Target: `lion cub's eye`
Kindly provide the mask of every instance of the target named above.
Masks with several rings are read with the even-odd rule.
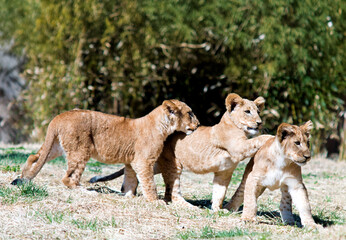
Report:
[[[193,118],[194,115],[193,112],[188,112],[188,115],[191,117],[189,118]]]
[[[250,114],[250,110],[245,110],[244,112],[248,114]]]
[[[295,143],[296,145],[300,145],[300,141],[296,141]]]

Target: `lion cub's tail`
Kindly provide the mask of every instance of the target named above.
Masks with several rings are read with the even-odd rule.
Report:
[[[22,178],[30,180],[34,178],[42,168],[43,166],[47,161],[49,155],[53,146],[54,142],[56,139],[57,135],[56,131],[49,126],[45,140],[39,151],[35,154],[28,157],[26,164],[23,169],[21,177]]]
[[[112,180],[117,178],[123,175],[124,173],[124,169],[126,168],[123,168],[118,171],[109,175],[103,176],[96,176],[92,177],[89,181],[90,183],[103,182]]]

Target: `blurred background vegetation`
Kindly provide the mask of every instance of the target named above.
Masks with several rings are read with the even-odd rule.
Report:
[[[217,123],[225,110],[224,99],[228,93],[233,92],[250,99],[262,96],[266,99],[266,110],[261,114],[269,133],[273,133],[280,122],[299,124],[310,119],[314,122],[314,152],[320,152],[326,144],[325,140],[333,134],[340,137],[343,126],[342,117],[346,99],[345,48],[346,23],[345,4],[342,0],[175,0],[99,0],[0,0],[0,37],[3,45],[12,42],[9,54],[26,59],[26,64],[22,66],[23,76],[26,82],[22,92],[14,101],[22,117],[15,124],[15,128],[37,140],[42,140],[49,121],[61,112],[75,108],[89,109],[132,117],[139,117],[149,112],[165,99],[176,98],[185,102],[192,107],[202,124],[209,125]]]

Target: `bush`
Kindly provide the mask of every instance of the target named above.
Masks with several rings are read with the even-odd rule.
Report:
[[[251,99],[261,95],[267,99],[266,110],[263,118],[269,131],[273,132],[280,122],[301,123],[309,119],[313,120],[318,131],[313,135],[322,138],[336,126],[335,115],[342,110],[346,86],[344,66],[345,57],[344,48],[345,11],[341,0],[303,1],[293,0],[264,1],[260,0],[246,1],[215,0],[211,1],[182,1],[178,0],[156,1],[143,0],[113,1],[71,0],[59,1],[37,0],[0,0],[2,7],[0,17],[4,38],[14,37],[19,50],[25,49],[29,60],[25,73],[28,85],[25,104],[31,112],[35,128],[44,130],[52,117],[59,113],[76,107],[97,110],[133,117],[138,117],[146,114],[165,99],[178,98],[190,105],[203,124],[216,124],[224,111],[224,98],[231,91]],[[16,19],[11,22],[5,19]]]

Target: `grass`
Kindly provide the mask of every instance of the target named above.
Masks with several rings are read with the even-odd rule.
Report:
[[[6,187],[2,186],[0,187],[0,191],[1,203],[4,204],[12,204],[16,203],[20,201],[27,202],[39,201],[47,197],[48,197],[48,192],[46,188],[44,187],[37,186],[37,185],[31,182],[24,184],[18,186],[17,188],[13,187]]]
[[[346,187],[345,176],[342,170],[346,168],[346,162],[336,162],[323,159],[314,159],[303,168],[303,179],[308,190],[313,216],[317,223],[323,225],[324,229],[312,230],[299,227],[300,219],[298,213],[294,207],[294,217],[298,226],[286,226],[282,224],[279,212],[279,207],[281,195],[280,191],[265,191],[258,201],[258,223],[245,223],[240,220],[241,213],[237,212],[233,213],[225,210],[217,212],[211,212],[212,184],[213,174],[199,175],[184,171],[181,180],[181,187],[183,196],[197,207],[192,209],[173,204],[165,205],[156,202],[150,203],[145,200],[139,187],[137,197],[129,199],[119,193],[122,182],[122,177],[106,183],[91,184],[87,182],[90,178],[98,174],[108,174],[120,169],[123,165],[106,165],[93,160],[89,161],[81,179],[82,186],[75,189],[68,189],[60,182],[65,173],[66,161],[62,157],[47,163],[32,182],[19,186],[13,186],[9,183],[17,177],[28,156],[38,150],[21,147],[0,148],[0,202],[1,208],[0,239],[232,239],[346,239],[345,216],[346,201],[343,191]],[[229,200],[240,182],[247,163],[241,163],[235,171],[224,204]],[[160,199],[164,194],[164,183],[162,177],[158,175],[155,179]]]
[[[71,223],[80,229],[85,230],[99,231],[105,228],[105,227],[109,227],[116,228],[117,226],[116,220],[113,216],[110,221],[105,221],[99,220],[97,217],[90,220],[84,219],[72,219]]]
[[[47,224],[51,224],[56,223],[61,224],[64,220],[65,216],[65,212],[61,211],[53,211],[47,210],[45,211],[37,211],[35,212],[35,216],[41,219],[47,223]]]
[[[20,170],[20,166],[18,165],[4,165],[6,166],[2,166],[1,169],[3,172],[19,172]]]
[[[248,237],[251,239],[250,237],[257,236],[258,238],[256,239],[267,239],[270,235],[269,233],[265,233],[249,232],[248,230],[244,229],[237,228],[237,227],[231,230],[228,230],[218,231],[214,229],[209,226],[205,226],[203,229],[199,230],[192,230],[184,232],[178,233],[177,236],[178,238],[186,240],[187,239],[201,239],[199,238],[206,239],[225,238],[244,237]]]

